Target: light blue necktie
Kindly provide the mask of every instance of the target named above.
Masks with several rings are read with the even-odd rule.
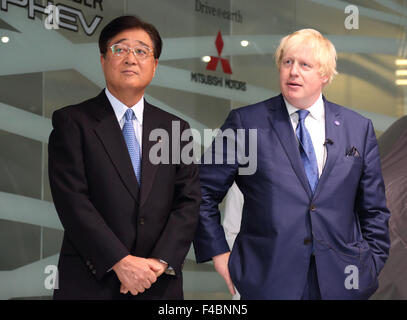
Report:
[[[128,109],[125,114],[125,122],[122,131],[124,136],[131,160],[136,177],[141,186],[141,165],[140,146],[137,140],[134,129],[132,121],[136,119],[136,117],[132,109]]]
[[[301,110],[296,111],[299,116],[299,121],[296,129],[296,133],[300,146],[300,153],[301,157],[308,180],[310,186],[313,194],[317,185],[319,176],[318,173],[318,165],[314,149],[310,135],[305,125],[305,118],[308,116],[309,112],[308,110]]]

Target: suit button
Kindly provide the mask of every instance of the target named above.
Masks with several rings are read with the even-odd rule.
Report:
[[[305,238],[303,243],[305,244],[303,245],[308,245],[312,243],[312,240],[309,238]]]
[[[89,265],[89,269],[91,270],[95,267],[93,265]]]
[[[310,209],[311,211],[315,211],[316,209],[315,205],[313,204],[311,204]]]
[[[94,274],[96,274],[96,270],[92,270],[92,274],[96,275]]]
[[[86,262],[87,267],[88,266],[92,265],[91,264],[89,260],[87,261]]]
[[[144,225],[145,221],[145,219],[144,218],[140,218],[139,223],[141,224],[139,225]]]

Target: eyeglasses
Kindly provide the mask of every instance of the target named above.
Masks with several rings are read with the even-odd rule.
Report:
[[[136,46],[132,48],[124,44],[120,43],[116,44],[115,44],[110,47],[114,56],[119,57],[127,56],[130,52],[131,51],[132,51],[135,57],[141,60],[143,60],[150,56],[152,53],[153,55],[153,50],[147,46],[141,45],[136,45]]]

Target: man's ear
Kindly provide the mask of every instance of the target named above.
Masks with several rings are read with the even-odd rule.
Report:
[[[100,57],[100,61],[103,74],[104,73],[105,73],[106,56],[106,54],[101,54]]]
[[[153,74],[153,78],[154,78],[156,69],[158,65],[159,60],[157,59],[155,59],[154,66]]]
[[[324,76],[323,78],[322,76],[322,81],[324,88],[329,82],[329,77],[328,76]]]

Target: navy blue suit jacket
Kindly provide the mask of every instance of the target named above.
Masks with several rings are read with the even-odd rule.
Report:
[[[300,156],[298,145],[282,95],[280,95],[259,103],[231,111],[221,129],[257,129],[257,171],[251,175],[238,175],[239,164],[237,160],[228,164],[202,164],[200,168],[202,199],[200,210],[200,219],[194,243],[197,262],[209,261],[213,256],[229,251],[222,226],[218,207],[234,180],[244,195],[244,205],[240,232],[237,237],[229,259],[229,268],[232,280],[244,299],[300,299],[303,293],[313,246],[322,299],[367,299],[378,287],[377,277],[388,256],[389,246],[388,221],[390,214],[386,206],[384,185],[382,177],[377,142],[371,121],[352,111],[324,99],[326,128],[326,138],[333,142],[327,145],[327,159],[315,193],[311,192]],[[348,276],[352,276],[353,289],[347,288],[345,284]],[[346,156],[353,147],[357,149],[352,156]],[[207,152],[215,153],[213,144]]]

